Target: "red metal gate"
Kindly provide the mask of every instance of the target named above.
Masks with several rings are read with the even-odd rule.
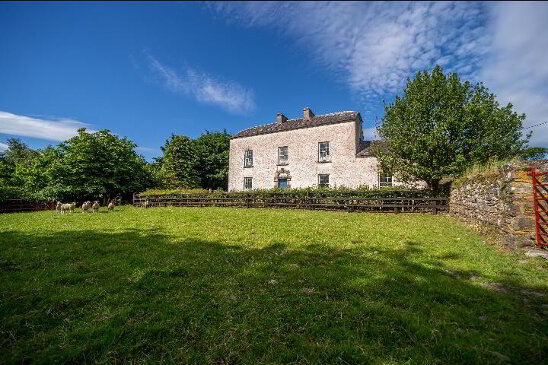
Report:
[[[546,237],[548,237],[548,211],[547,207],[548,203],[548,184],[544,175],[548,174],[548,171],[543,172],[539,172],[534,168],[532,168],[530,173],[528,174],[532,176],[533,206],[535,217],[536,239],[536,247],[541,248],[548,246]]]

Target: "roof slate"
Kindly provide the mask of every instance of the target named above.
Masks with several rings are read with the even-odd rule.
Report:
[[[360,145],[357,152],[356,157],[370,157],[374,156],[372,152],[371,153],[371,148],[373,145],[382,147],[386,146],[386,142],[377,140],[368,140],[366,141],[360,141]]]
[[[273,123],[254,127],[242,130],[231,138],[240,138],[258,135],[288,131],[297,129],[315,127],[325,125],[334,124],[352,121],[361,118],[358,112],[352,111],[341,112],[315,116],[309,120],[304,120],[303,118],[295,119],[290,119],[282,123]]]

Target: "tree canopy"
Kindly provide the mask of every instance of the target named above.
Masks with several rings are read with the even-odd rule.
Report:
[[[18,140],[9,144],[9,149],[1,156],[0,163],[3,178],[1,182],[4,187],[16,187],[38,199],[80,200],[87,199],[107,199],[119,195],[128,195],[135,191],[144,189],[150,186],[151,180],[146,168],[146,160],[135,152],[136,145],[126,138],[120,138],[112,134],[107,130],[92,133],[88,133],[85,129],[78,129],[78,135],[54,147],[47,147],[43,150],[33,151]],[[12,145],[17,147],[12,151]]]
[[[378,128],[378,133],[385,143],[377,145],[374,152],[378,157],[380,167],[386,171],[390,171],[404,180],[420,179],[426,182],[432,189],[437,190],[439,182],[444,177],[457,176],[474,163],[482,164],[493,158],[502,159],[518,156],[527,145],[530,134],[523,136],[521,128],[526,115],[514,112],[511,104],[500,106],[495,97],[482,83],[472,84],[467,81],[462,81],[456,73],[445,74],[441,67],[437,66],[431,71],[418,72],[414,80],[408,80],[402,97],[396,97],[392,103],[385,105],[385,113],[381,124]]]
[[[144,158],[135,152],[136,144],[126,138],[121,138],[105,130],[90,133],[81,128],[76,136],[54,147],[49,146],[41,150],[33,150],[20,140],[15,138],[8,139],[8,149],[0,154],[0,199],[15,198],[46,200],[76,201],[114,198],[119,195],[129,197],[131,193],[152,187],[226,189],[228,172],[228,156],[230,136],[227,132],[207,132],[194,140],[185,136],[172,135],[162,148],[163,156],[155,159],[155,163],[147,163]]]
[[[207,132],[194,140],[188,137],[172,135],[170,139],[166,140],[164,147],[162,147],[163,157],[157,160],[159,175],[159,180],[163,187],[172,188],[195,188],[199,187],[212,189],[227,188],[229,148],[230,140],[230,135],[225,131],[221,132]]]

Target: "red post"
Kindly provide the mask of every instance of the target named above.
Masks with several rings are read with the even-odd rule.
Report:
[[[539,214],[540,216],[539,207],[537,193],[537,179],[536,168],[532,167],[531,170],[532,181],[533,197],[533,206],[535,217],[536,242],[536,246],[539,248],[542,248],[542,244],[541,240],[542,240],[540,228],[540,219]]]

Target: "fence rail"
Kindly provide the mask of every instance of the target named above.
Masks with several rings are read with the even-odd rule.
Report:
[[[448,198],[385,198],[373,197],[365,198],[343,197],[290,197],[276,196],[272,197],[256,196],[196,196],[183,194],[162,196],[143,196],[134,193],[133,200],[133,206],[150,207],[206,207],[210,206],[260,208],[282,208],[355,211],[384,212],[433,212],[444,211],[448,209]]]
[[[7,199],[9,200],[0,201],[0,213],[6,213],[25,212],[55,209],[55,202],[36,202],[28,201],[21,199]]]

